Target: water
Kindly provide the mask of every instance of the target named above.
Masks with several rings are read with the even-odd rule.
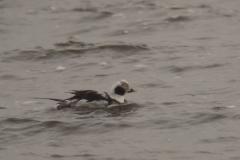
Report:
[[[35,1],[23,0],[18,2],[11,0],[6,1],[2,0],[0,4],[0,90],[0,160],[15,159],[21,160],[29,159],[42,160],[40,159],[127,160],[187,159],[198,160],[206,159],[231,160],[240,159],[239,150],[240,89],[239,84],[239,35],[240,1],[203,0],[199,1],[176,0],[158,1],[125,0],[121,1],[100,0],[96,1],[73,0],[65,1]],[[34,97],[65,98],[71,97],[68,91],[75,89],[92,89],[108,91],[112,83],[123,78],[138,92],[129,94],[125,97],[136,104],[125,110],[96,110],[92,111],[56,110],[56,102],[36,99]]]

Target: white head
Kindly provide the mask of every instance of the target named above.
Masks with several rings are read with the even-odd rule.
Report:
[[[113,84],[111,88],[111,92],[109,93],[118,95],[123,96],[127,93],[136,92],[136,90],[132,89],[129,85],[129,84],[126,80],[123,80],[119,81]]]

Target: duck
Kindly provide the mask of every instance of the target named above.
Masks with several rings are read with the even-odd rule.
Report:
[[[127,103],[127,100],[123,97],[128,93],[136,92],[136,90],[130,87],[129,83],[125,80],[123,79],[121,80],[116,82],[111,86],[110,93],[105,92],[101,91],[91,90],[72,90],[70,93],[74,95],[70,98],[64,99],[44,98],[40,98],[42,99],[46,99],[53,100],[58,102],[57,109],[60,110],[66,108],[105,108],[114,105],[118,105],[122,104]]]

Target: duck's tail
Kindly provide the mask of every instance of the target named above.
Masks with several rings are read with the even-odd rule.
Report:
[[[61,99],[49,98],[34,98],[37,99],[46,99],[55,101],[60,102],[65,101]]]
[[[60,99],[50,98],[34,98],[37,99],[44,99],[51,100],[59,102],[58,103],[57,109],[59,110],[65,108],[70,108],[71,106],[69,101],[67,100]]]

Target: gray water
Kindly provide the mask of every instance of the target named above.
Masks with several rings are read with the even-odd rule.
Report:
[[[50,1],[37,0],[33,1],[27,0],[16,1],[12,0],[0,0],[0,135],[0,160],[7,160],[12,159],[21,160],[32,159],[36,160],[49,159],[114,160],[200,160],[204,159],[213,160],[240,160],[240,129],[239,125],[240,113],[240,88],[239,84],[240,42],[240,1],[228,0],[120,0],[70,0],[66,1],[54,0]],[[89,112],[81,112],[70,109],[64,110],[56,110],[56,103],[52,101],[35,99],[35,97],[56,98],[67,98],[71,96],[68,92],[75,89],[91,89],[109,91],[112,83],[121,79],[126,79],[137,92],[126,95],[126,99],[134,103],[133,107],[125,111],[114,111],[96,110]]]

